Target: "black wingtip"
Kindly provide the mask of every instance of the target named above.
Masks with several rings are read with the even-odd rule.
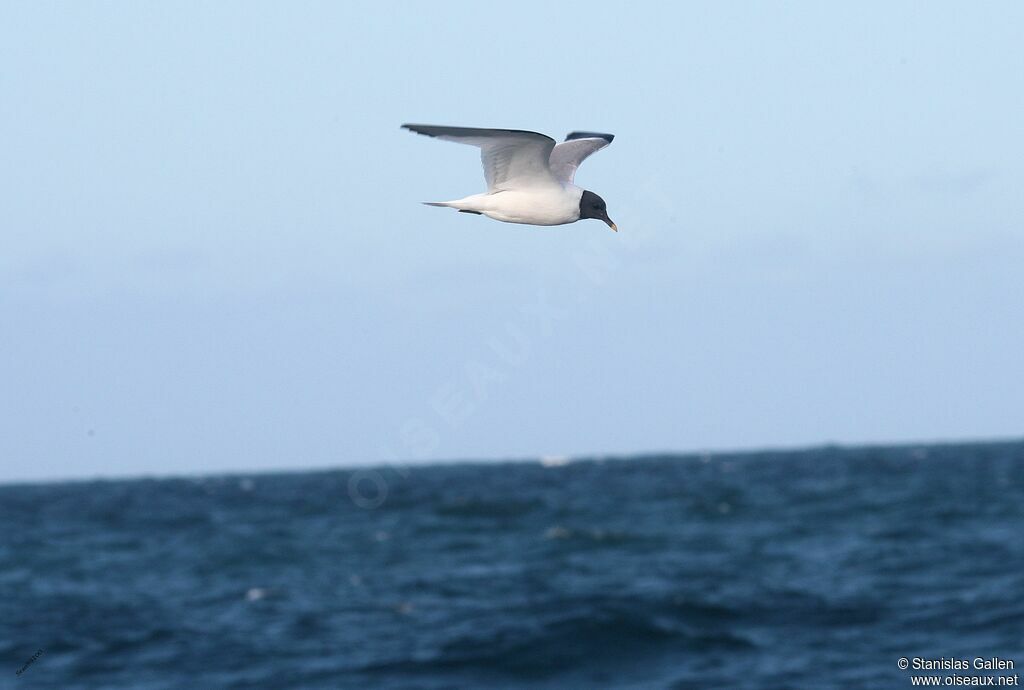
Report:
[[[610,144],[614,138],[614,134],[592,132],[574,131],[567,135],[565,141],[567,141],[584,138],[601,138],[605,140]]]
[[[426,130],[434,128],[429,125],[413,124],[406,123],[401,125],[401,127],[417,134],[433,137],[437,135]]]

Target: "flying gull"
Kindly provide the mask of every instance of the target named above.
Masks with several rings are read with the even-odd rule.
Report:
[[[447,202],[424,202],[428,205],[454,208],[462,212],[483,215],[498,221],[543,226],[566,224],[589,218],[603,220],[613,231],[618,229],[608,216],[605,202],[600,196],[575,185],[573,181],[576,170],[587,157],[610,144],[615,136],[610,134],[587,132],[571,132],[561,144],[546,135],[522,130],[474,128],[406,124],[402,126],[413,132],[445,140],[479,147],[488,189],[483,193]]]

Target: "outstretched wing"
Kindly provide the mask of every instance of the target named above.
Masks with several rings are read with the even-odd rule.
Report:
[[[572,132],[567,136],[565,141],[556,145],[550,155],[549,166],[556,179],[564,183],[573,183],[575,173],[581,163],[592,154],[610,144],[615,136],[610,134],[587,132]]]
[[[453,127],[410,124],[404,124],[403,127],[413,132],[449,141],[477,146],[481,149],[481,158],[489,191],[499,191],[507,188],[557,184],[549,168],[549,159],[556,143],[552,138],[538,133],[519,130]]]

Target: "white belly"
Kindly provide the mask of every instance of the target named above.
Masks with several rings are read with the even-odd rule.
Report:
[[[579,219],[579,205],[583,190],[574,186],[558,186],[530,187],[479,195],[467,198],[466,202],[473,200],[473,210],[498,221],[546,226],[557,225],[575,222]]]

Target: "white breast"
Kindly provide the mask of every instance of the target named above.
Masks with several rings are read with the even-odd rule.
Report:
[[[583,190],[575,185],[545,185],[497,192],[492,194],[480,195],[478,210],[488,217],[505,222],[550,226],[576,222],[579,218],[579,205]]]

